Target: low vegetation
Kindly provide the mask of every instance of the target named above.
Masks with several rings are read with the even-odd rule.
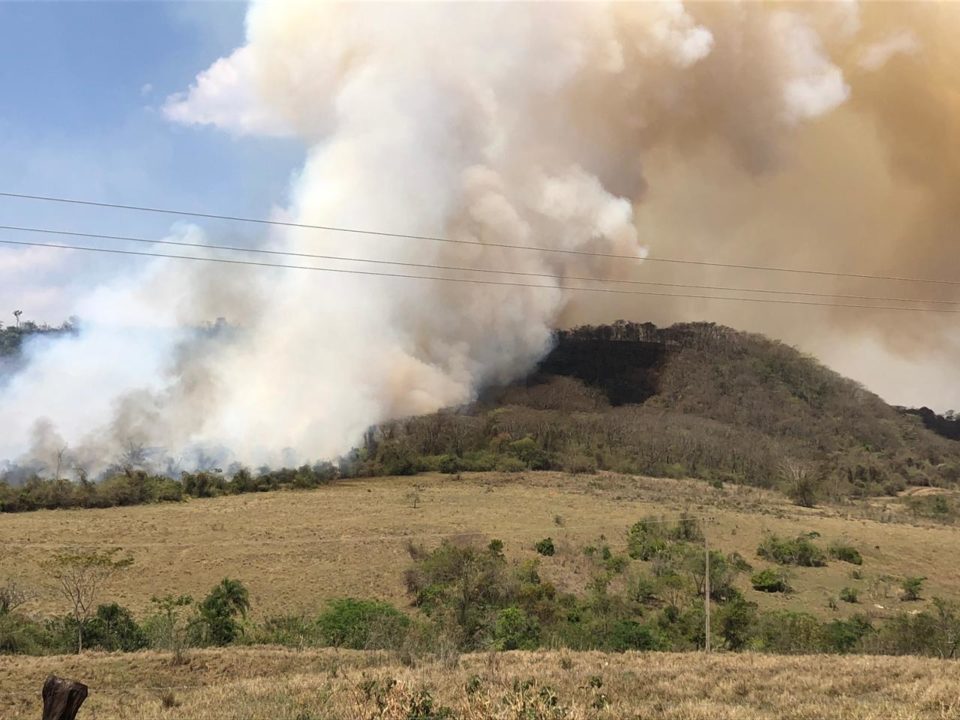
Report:
[[[54,557],[51,566],[70,612],[40,620],[20,612],[22,590],[10,584],[0,594],[5,600],[0,618],[0,650],[7,653],[42,654],[85,650],[132,651],[148,648],[171,650],[173,663],[182,663],[189,648],[252,644],[391,650],[411,659],[446,652],[529,650],[561,647],[579,651],[689,651],[705,647],[705,596],[708,588],[714,616],[710,644],[723,650],[786,653],[910,653],[953,658],[960,644],[960,605],[937,597],[932,609],[900,614],[884,622],[863,614],[823,621],[803,611],[764,610],[737,586],[737,577],[753,568],[740,554],[711,550],[708,575],[702,528],[694,517],[682,514],[677,520],[649,516],[624,529],[631,555],[617,556],[608,545],[583,547],[589,577],[582,592],[564,591],[541,575],[541,559],[510,559],[503,541],[443,540],[434,546],[408,544],[409,564],[404,576],[410,612],[374,599],[336,598],[315,618],[287,615],[251,620],[251,593],[240,579],[222,578],[199,602],[171,587],[172,593],[152,600],[153,612],[140,620],[111,598],[98,602],[108,580],[129,568],[133,560],[111,551],[77,549]],[[787,541],[771,535],[758,549],[759,556],[805,567],[807,536]],[[750,584],[757,593],[783,593],[790,590],[784,570],[774,567],[752,574]],[[904,601],[919,601],[923,578],[906,577],[902,584]],[[846,586],[839,595],[846,603],[858,603],[858,591]],[[780,549],[799,542],[802,548],[781,554]],[[540,558],[554,558],[554,553],[538,552]]]

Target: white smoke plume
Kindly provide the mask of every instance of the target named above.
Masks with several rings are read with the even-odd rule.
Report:
[[[697,235],[694,252],[720,245],[697,221],[703,177],[763,184],[770,177],[791,177],[814,127],[841,113],[856,95],[844,57],[855,67],[865,21],[856,5],[824,8],[730,3],[685,7],[679,2],[620,4],[330,4],[305,2],[256,2],[248,8],[246,44],[199,74],[190,90],[169,99],[164,110],[173,123],[214,125],[229,133],[296,136],[306,145],[304,165],[276,212],[277,219],[503,244],[527,244],[643,257],[652,247],[673,254],[672,237]],[[647,319],[666,308],[683,318],[691,306],[635,296],[625,300],[562,291],[563,280],[536,279],[548,289],[420,281],[290,270],[250,269],[162,260],[91,294],[74,311],[84,321],[80,336],[29,345],[30,365],[0,390],[0,457],[48,457],[55,447],[69,447],[75,463],[92,469],[132,447],[157,447],[187,465],[199,450],[252,464],[321,459],[346,451],[372,423],[468,402],[484,384],[518,377],[548,349],[552,329],[571,320]],[[642,263],[514,251],[488,245],[458,245],[277,227],[262,239],[269,249],[492,268],[558,275],[634,276]],[[721,230],[748,227],[736,247],[761,255],[777,253],[748,232],[752,208],[734,208]],[[204,238],[201,228],[179,226],[174,234]],[[370,271],[371,266],[340,261],[335,267]],[[909,50],[900,43],[882,53],[889,57]],[[220,316],[229,324],[202,329]]]

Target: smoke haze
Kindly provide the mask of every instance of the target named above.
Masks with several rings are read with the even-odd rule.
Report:
[[[259,240],[268,249],[542,273],[867,295],[960,299],[960,286],[924,285],[700,268],[641,261],[646,255],[863,273],[960,279],[956,229],[960,224],[960,52],[953,39],[960,26],[960,5],[682,3],[590,4],[320,4],[313,1],[251,4],[245,45],[199,74],[194,84],[164,106],[171,123],[214,126],[232,134],[295,136],[304,143],[305,163],[274,213],[278,220],[636,256],[627,261],[275,227]],[[468,402],[484,384],[517,378],[548,349],[553,328],[582,322],[710,320],[774,335],[801,346],[897,403],[960,405],[955,373],[960,347],[956,316],[568,292],[556,286],[577,283],[537,278],[547,289],[418,281],[158,260],[85,296],[73,311],[84,323],[78,336],[29,343],[27,367],[0,388],[0,457],[47,461],[68,446],[72,464],[92,469],[136,445],[161,448],[187,466],[202,452],[255,465],[328,458],[347,450],[372,423]],[[180,224],[170,231],[175,238],[229,243],[230,236]],[[320,265],[369,271],[371,266],[339,261]]]

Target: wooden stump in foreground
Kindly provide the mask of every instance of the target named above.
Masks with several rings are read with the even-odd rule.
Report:
[[[43,709],[42,720],[75,720],[78,711],[88,695],[88,689],[86,685],[73,681],[64,679],[51,675],[45,682],[42,689]]]

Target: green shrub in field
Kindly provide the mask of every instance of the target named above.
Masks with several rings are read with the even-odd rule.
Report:
[[[699,543],[703,541],[703,534],[697,519],[684,513],[676,523],[669,523],[657,518],[645,518],[639,521],[629,528],[627,537],[628,553],[631,558],[646,561],[650,560],[666,551],[669,546],[674,543]]]
[[[872,633],[874,629],[868,618],[862,615],[855,615],[847,620],[834,620],[823,626],[823,641],[825,650],[840,653],[850,653],[856,650],[864,637]]]
[[[657,650],[660,646],[659,639],[654,631],[648,626],[629,619],[622,619],[612,624],[600,639],[601,647],[617,652],[624,652],[630,650]]]
[[[903,601],[915,601],[920,599],[922,587],[926,578],[922,577],[906,577],[901,584],[902,596]]]
[[[493,630],[493,641],[495,649],[502,650],[534,649],[538,646],[540,638],[540,628],[536,618],[529,616],[523,609],[514,606],[502,609],[497,615]]]
[[[147,648],[148,641],[144,632],[137,623],[129,610],[115,603],[99,606],[93,619],[89,621],[85,630],[84,644],[90,648],[99,648],[109,651],[131,652]]]
[[[44,650],[53,649],[49,632],[43,625],[17,613],[0,613],[0,654],[41,654]],[[69,652],[76,649],[76,634],[72,629],[61,648],[56,648],[63,652]]]
[[[859,602],[858,590],[855,588],[845,587],[840,590],[839,596],[842,601],[849,603],[854,604]]]
[[[598,468],[598,464],[596,459],[587,455],[581,454],[575,454],[575,455],[564,457],[561,463],[561,469],[565,472],[576,474],[592,474],[597,472]]]
[[[535,549],[537,553],[543,556],[553,556],[555,553],[555,546],[551,536],[538,541],[535,545]]]
[[[508,473],[522,472],[528,469],[527,464],[523,462],[520,458],[508,455],[505,455],[498,458],[496,462],[496,470],[502,472],[510,472]]]
[[[193,624],[193,633],[197,644],[221,646],[231,644],[240,638],[243,630],[238,618],[245,618],[250,606],[248,589],[239,581],[225,578],[212,590],[200,605],[198,615]]]
[[[780,654],[813,654],[821,651],[824,644],[824,628],[815,617],[807,613],[788,611],[774,611],[761,614],[758,620],[756,633],[753,644],[758,650]]]
[[[398,647],[410,622],[408,617],[388,603],[378,601],[344,598],[331,601],[326,610],[317,618],[317,627],[324,642],[332,646],[353,649],[383,649]]]
[[[757,549],[757,556],[782,565],[792,565],[806,567],[820,567],[826,565],[826,555],[822,549],[812,542],[809,535],[801,534],[794,538],[785,538],[775,535],[770,535],[766,537]]]
[[[836,541],[829,547],[829,554],[831,558],[841,561],[857,565],[862,565],[863,559],[859,551],[854,547],[841,541]]]
[[[751,577],[751,584],[754,589],[759,591],[771,593],[785,593],[790,591],[790,587],[785,573],[781,570],[773,568],[767,568],[755,574]]]
[[[446,454],[439,456],[437,463],[437,468],[441,473],[450,474],[455,474],[463,470],[461,458],[455,455]]]

